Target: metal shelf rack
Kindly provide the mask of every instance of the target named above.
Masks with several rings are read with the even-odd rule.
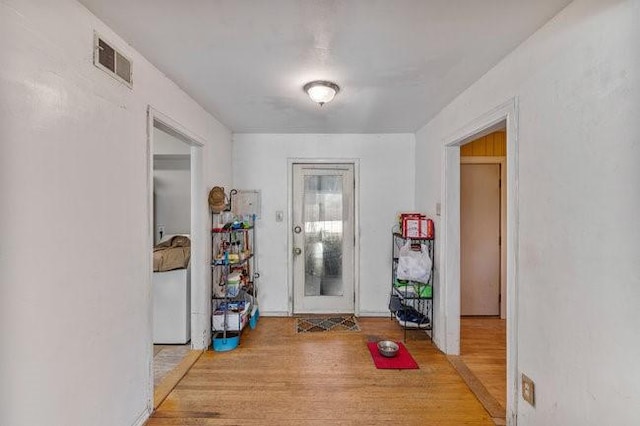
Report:
[[[395,318],[404,331],[404,340],[407,340],[407,332],[416,330],[427,334],[431,340],[433,336],[433,318],[434,306],[433,301],[434,289],[433,285],[434,265],[434,238],[422,238],[404,237],[395,226],[392,230],[392,271],[389,308],[391,313],[391,318]],[[432,264],[428,282],[424,283],[409,280],[403,281],[397,279],[398,257],[400,250],[407,242],[418,247],[425,245]],[[417,326],[407,320],[408,314],[414,310],[429,320],[427,324],[425,320]]]

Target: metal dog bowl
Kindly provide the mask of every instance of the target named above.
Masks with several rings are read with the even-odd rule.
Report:
[[[377,347],[380,354],[385,357],[391,358],[397,355],[399,348],[398,344],[392,341],[386,340],[382,340],[377,343]]]

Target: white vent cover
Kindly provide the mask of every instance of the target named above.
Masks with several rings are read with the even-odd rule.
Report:
[[[125,83],[127,86],[132,87],[132,65],[131,61],[104,39],[96,33],[94,37],[94,65],[118,80]]]

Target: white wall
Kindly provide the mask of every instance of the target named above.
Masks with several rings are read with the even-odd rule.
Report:
[[[189,234],[191,230],[191,192],[190,146],[177,138],[164,132],[154,126],[154,138],[153,143],[154,161],[153,165],[154,221],[155,243],[161,238],[158,230],[160,226],[164,227],[164,235],[179,234]]]
[[[287,180],[288,159],[359,159],[360,169],[358,178],[360,195],[360,312],[364,315],[388,315],[388,297],[390,286],[390,231],[398,212],[413,209],[414,188],[413,184],[414,168],[413,160],[414,146],[414,136],[407,134],[383,135],[316,135],[288,134],[284,135],[246,134],[235,134],[233,145],[234,186],[239,189],[257,189],[262,191],[262,219],[257,223],[261,295],[261,311],[273,314],[286,314],[288,309],[288,235],[287,222],[289,190]],[[282,223],[275,220],[276,211],[284,211],[285,219]]]
[[[191,187],[190,170],[183,168],[183,164],[189,160],[167,160],[162,163],[174,163],[174,166],[164,167],[161,169],[154,168],[154,192],[155,228],[156,238],[159,238],[158,229],[160,226],[164,226],[164,235],[175,234],[189,234],[191,230],[190,221],[190,191]]]
[[[147,108],[149,104],[204,139],[204,183],[230,183],[230,132],[79,4],[69,0],[0,0],[0,49],[3,57],[0,72],[0,234],[2,238],[0,253],[0,425],[132,425],[144,419],[148,412],[152,379],[149,369],[151,356],[150,287],[148,272],[150,267],[147,152]],[[92,48],[94,28],[133,58],[134,85],[132,91],[92,65]],[[206,258],[195,262],[205,269]],[[207,319],[207,312],[197,313]]]
[[[430,212],[441,199],[442,145],[456,131],[515,95],[519,102],[519,151],[518,198],[519,207],[518,344],[518,368],[536,382],[536,408],[518,400],[518,425],[637,425],[640,396],[640,349],[638,308],[640,301],[640,222],[637,218],[640,207],[640,120],[640,49],[640,0],[594,0],[575,1],[442,111],[416,135],[416,172],[416,208]]]

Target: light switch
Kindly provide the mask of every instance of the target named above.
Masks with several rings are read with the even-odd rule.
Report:
[[[283,222],[284,216],[283,211],[276,211],[276,222]]]
[[[437,203],[436,204],[436,215],[439,216],[441,215],[441,203],[439,202]]]

